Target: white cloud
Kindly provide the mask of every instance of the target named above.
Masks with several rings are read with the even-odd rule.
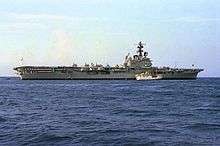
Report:
[[[79,25],[79,27],[82,23],[87,22],[105,21],[106,20],[105,18],[101,19],[96,17],[77,17],[64,15],[50,14],[46,14],[40,13],[36,14],[32,13],[23,13],[5,12],[0,12],[1,19],[5,20],[0,22],[0,32],[9,33],[14,33],[20,31],[26,31],[30,29],[44,29],[50,27],[56,26],[57,23],[68,24],[73,24],[74,26]]]
[[[96,20],[94,21],[100,20],[100,18],[94,17],[79,17],[63,15],[53,14],[49,14],[37,13],[39,14],[24,13],[4,12],[0,12],[1,17],[11,18],[19,20],[32,21],[42,20],[53,21],[73,21],[90,20]]]
[[[165,19],[159,20],[162,22],[193,22],[191,23],[198,22],[220,22],[220,18],[213,18],[199,17],[178,17],[180,18],[175,18]]]
[[[26,29],[24,30],[26,30],[30,28],[30,29],[34,27],[37,28],[41,28],[47,26],[40,23],[34,22],[36,23],[24,22],[14,22],[12,23],[1,23],[0,26],[0,32],[12,32],[22,30]]]
[[[2,16],[12,17],[16,19],[27,19],[25,20],[30,19],[40,19],[55,20],[61,20],[68,19],[72,19],[72,17],[60,15],[48,14],[35,14],[19,13],[1,13]]]

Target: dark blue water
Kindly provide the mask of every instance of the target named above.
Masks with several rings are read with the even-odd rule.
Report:
[[[196,80],[178,81],[70,81],[23,81],[16,78],[0,78],[0,145],[93,145],[189,145],[220,145],[220,78],[204,78]]]

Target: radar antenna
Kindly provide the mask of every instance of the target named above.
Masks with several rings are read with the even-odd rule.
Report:
[[[130,54],[131,53],[128,53],[125,58],[127,60]]]
[[[140,57],[144,56],[143,55],[143,49],[146,44],[145,44],[140,41],[137,46],[138,50],[137,52]]]
[[[24,61],[23,57],[21,57],[20,62],[21,66],[23,66],[23,61]]]

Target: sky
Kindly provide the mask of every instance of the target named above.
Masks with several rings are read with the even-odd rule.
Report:
[[[82,65],[86,63],[100,63],[106,65],[122,64],[125,56],[128,52],[135,53],[135,44],[141,41],[146,43],[146,49],[149,53],[149,56],[153,61],[154,66],[164,66],[190,68],[194,63],[195,67],[206,69],[199,75],[202,77],[220,77],[220,0],[134,0],[0,0],[0,52],[1,56],[0,63],[0,76],[14,76],[13,67],[24,65],[49,65],[58,66],[71,65],[75,63]]]

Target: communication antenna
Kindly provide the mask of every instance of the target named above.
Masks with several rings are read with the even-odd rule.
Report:
[[[20,60],[20,65],[23,66],[23,60],[24,60],[22,56]]]
[[[143,49],[146,44],[144,42],[143,44],[141,40],[138,44],[136,44],[138,49],[137,52],[139,56],[143,56],[142,52],[143,53],[144,52]]]
[[[127,60],[130,54],[131,53],[128,53],[125,58]]]
[[[177,68],[177,62],[175,60],[174,64],[174,68]]]
[[[133,45],[137,46],[140,45],[140,44],[144,46],[146,46],[146,43],[143,43],[141,40],[140,42]]]

